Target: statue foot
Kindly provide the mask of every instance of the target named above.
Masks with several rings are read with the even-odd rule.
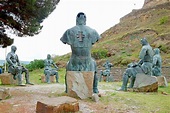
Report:
[[[18,84],[18,86],[27,86],[24,84]]]
[[[35,84],[28,82],[26,82],[26,83],[26,84],[33,85]]]
[[[118,91],[127,91],[127,88],[122,88],[122,87],[118,89],[116,90]]]

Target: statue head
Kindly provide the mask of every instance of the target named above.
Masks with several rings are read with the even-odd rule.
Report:
[[[142,46],[149,44],[148,43],[146,39],[147,38],[142,38],[141,41]]]
[[[11,46],[11,51],[15,52],[17,50],[16,46]]]
[[[154,50],[154,54],[160,54],[160,52],[159,48],[155,48]]]
[[[77,14],[76,21],[76,25],[86,25],[86,15],[82,12],[81,12]]]
[[[51,59],[51,55],[49,53],[47,56],[47,59]]]

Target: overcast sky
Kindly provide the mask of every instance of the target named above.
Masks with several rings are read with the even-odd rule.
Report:
[[[23,61],[32,61],[35,59],[45,59],[47,56],[47,54],[56,55],[62,55],[71,52],[70,46],[61,42],[60,39],[65,31],[69,28],[75,26],[76,22],[76,16],[79,12],[83,12],[86,14],[87,20],[86,25],[91,27],[93,28],[100,34],[116,24],[119,23],[119,19],[132,11],[132,9],[141,9],[144,3],[144,0],[60,0],[60,1],[56,8],[49,17],[44,20],[43,25],[44,26],[40,34],[37,35],[33,37],[22,37],[24,38],[13,37],[11,38],[14,38],[14,44],[17,48],[16,54],[17,53],[18,55],[20,60]],[[0,60],[4,60],[5,58],[5,49],[0,48]],[[11,51],[11,47],[7,47],[6,52],[7,53]]]

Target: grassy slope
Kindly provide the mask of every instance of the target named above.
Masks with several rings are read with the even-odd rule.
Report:
[[[129,63],[133,61],[138,61],[138,55],[141,48],[140,41],[141,37],[146,37],[153,48],[157,47],[161,49],[161,55],[163,59],[163,65],[165,66],[169,66],[170,64],[170,31],[170,3],[166,3],[166,4],[159,5],[152,8],[136,10],[133,11],[127,15],[120,19],[120,23],[107,30],[102,34],[101,33],[102,39],[93,47],[92,51],[106,49],[111,56],[105,59],[110,59],[111,62],[117,66],[127,65]],[[99,64],[104,62],[104,60],[98,60]]]

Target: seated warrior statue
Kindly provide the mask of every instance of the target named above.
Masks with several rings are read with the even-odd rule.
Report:
[[[86,25],[86,16],[83,12],[79,12],[76,18],[76,26],[73,27],[67,30],[66,31],[63,35],[60,40],[65,44],[67,44],[71,46],[72,54],[70,59],[66,67],[66,71],[94,71],[95,75],[94,73],[93,91],[94,93],[98,93],[97,84],[98,84],[97,71],[97,66],[95,61],[91,56],[91,51],[92,45],[96,42],[97,42],[100,37],[98,33],[93,29],[87,26]],[[66,93],[67,91],[67,82],[66,84]]]
[[[104,68],[105,66],[105,70],[103,72],[101,69],[100,74],[100,80],[99,80],[101,83],[102,76],[106,76],[106,82],[109,82],[109,79],[111,67],[113,67],[113,64],[108,61],[110,60],[107,60],[103,65]]]
[[[162,74],[162,59],[160,55],[160,51],[159,48],[155,48],[154,51],[153,62],[152,75],[155,76],[161,76]]]
[[[130,77],[131,79],[130,83],[129,88],[133,88],[133,87],[135,80],[136,76],[138,73],[142,73],[150,76],[152,75],[152,66],[153,52],[152,48],[147,41],[146,38],[142,38],[141,40],[142,48],[140,52],[139,57],[140,59],[138,63],[131,63],[129,64],[127,69],[125,71],[123,75],[123,83],[120,89],[119,90],[127,91],[125,90],[127,90],[127,86],[128,80]]]
[[[58,70],[57,72],[58,68],[57,65],[54,63],[52,59],[50,54],[48,54],[47,57],[48,58],[44,60],[44,67],[45,65],[44,73],[46,77],[46,82],[49,83],[50,83],[50,76],[55,76],[57,84],[58,82],[59,77],[58,74]],[[52,68],[53,65],[55,68]]]
[[[28,69],[27,69],[23,66],[21,65],[17,54],[15,53],[17,49],[16,46],[11,46],[11,52],[8,53],[6,59],[6,60],[8,64],[8,72],[12,74],[14,79],[16,79],[14,80],[18,79],[18,85],[26,85],[22,83],[22,73],[25,73],[26,84],[28,84],[32,85],[34,84],[30,82],[29,79],[29,73]]]

